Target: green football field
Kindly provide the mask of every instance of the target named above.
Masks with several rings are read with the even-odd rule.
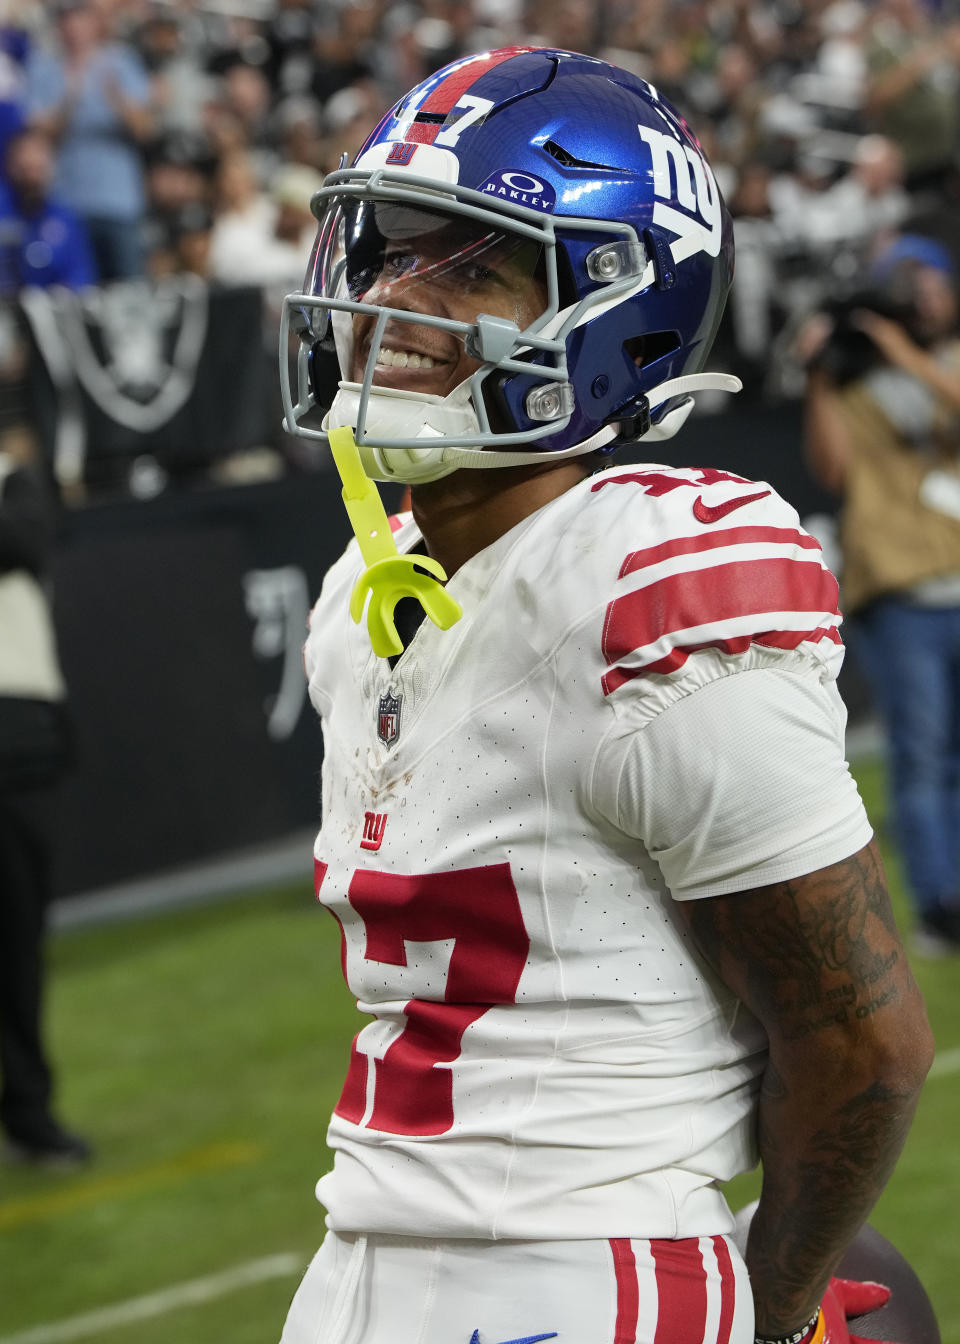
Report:
[[[97,1144],[97,1162],[78,1174],[0,1168],[0,1344],[55,1344],[72,1339],[122,1344],[270,1344],[277,1340],[290,1296],[324,1229],[312,1185],[328,1164],[323,1138],[327,1116],[338,1095],[350,1040],[357,1027],[353,1002],[341,983],[337,925],[312,899],[306,854],[304,884],[189,910],[57,935],[50,949],[49,1035],[60,1069],[63,1117]],[[938,1057],[905,1153],[871,1221],[908,1256],[927,1286],[939,1315],[944,1344],[960,1344],[960,961],[916,961],[938,1042]],[[859,771],[864,796],[881,833],[880,770],[875,765]],[[889,870],[903,926],[910,928],[896,857],[886,845]],[[755,1197],[755,1174],[739,1179],[728,1194],[736,1207]]]

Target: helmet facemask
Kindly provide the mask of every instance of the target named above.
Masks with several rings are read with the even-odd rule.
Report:
[[[610,238],[604,250],[617,251],[620,273],[586,299],[565,305],[560,276],[563,259],[551,216],[523,207],[491,209],[480,193],[453,186],[414,183],[408,175],[396,186],[384,174],[348,170],[333,174],[313,205],[326,205],[303,292],[285,300],[283,346],[291,328],[301,335],[299,401],[284,388],[288,424],[309,437],[324,438],[329,427],[352,424],[367,472],[377,480],[434,480],[462,466],[500,466],[542,461],[535,444],[568,424],[574,401],[566,366],[566,335],[597,307],[638,284],[638,273],[647,266],[644,248],[629,225],[590,221],[590,231]],[[310,374],[334,345],[341,374],[335,397]],[[617,427],[608,427],[591,443],[568,450],[563,456],[575,456],[616,438]],[[303,422],[312,406],[330,405],[319,430]],[[510,379],[510,405],[503,396]]]
[[[665,438],[675,432],[693,404],[688,394],[700,386],[739,386],[730,376],[692,373],[656,384],[656,377],[640,379],[626,352],[637,331],[637,299],[659,287],[661,271],[654,251],[629,223],[552,214],[484,196],[476,190],[433,179],[358,167],[334,172],[312,202],[321,224],[303,292],[286,297],[280,347],[285,351],[291,329],[301,334],[296,404],[280,360],[286,424],[301,435],[326,440],[328,428],[352,425],[365,470],[373,479],[417,483],[438,479],[461,467],[513,466],[585,455],[624,438]],[[603,380],[610,385],[605,412],[595,400],[602,380],[593,369],[585,386],[568,371],[568,353],[588,331],[601,333]],[[340,379],[321,378],[319,370],[335,348]],[[564,287],[561,277],[573,264],[583,277]],[[310,425],[308,415],[319,405],[325,413],[318,429]],[[580,428],[567,430],[576,411]]]

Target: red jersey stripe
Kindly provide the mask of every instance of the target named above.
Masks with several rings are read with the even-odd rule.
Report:
[[[639,1315],[639,1286],[634,1252],[630,1240],[626,1238],[617,1238],[609,1241],[613,1258],[616,1284],[617,1304],[614,1344],[636,1344],[636,1339]]]
[[[669,576],[640,590],[613,600],[606,610],[601,647],[607,664],[615,664],[628,654],[673,633],[700,626],[712,626],[731,619],[789,611],[833,613],[837,611],[838,587],[833,575],[818,565],[791,559],[765,560],[726,562],[703,570],[687,571]]]
[[[692,554],[732,545],[759,543],[778,543],[797,546],[809,550],[820,550],[820,543],[814,538],[795,529],[764,526],[747,526],[700,533],[692,536],[673,538],[666,542],[630,553],[625,559],[619,573],[620,578],[649,566],[682,554]]]
[[[717,1260],[720,1277],[720,1316],[717,1332],[717,1344],[729,1344],[734,1315],[736,1296],[735,1277],[728,1245],[725,1237],[714,1235],[712,1241]]]
[[[744,653],[752,643],[793,651],[803,642],[817,643],[824,638],[841,647],[843,642],[837,627],[820,627],[813,631],[778,631],[678,646],[663,658],[634,667],[616,667],[604,674],[601,680],[603,692],[606,696],[633,679],[653,673],[670,674],[682,667],[690,655],[704,649],[715,648],[726,654]]]
[[[355,1037],[351,1047],[350,1062],[339,1100],[335,1108],[335,1114],[352,1123],[359,1125],[363,1118],[366,1108],[367,1078],[369,1063],[367,1056],[358,1050]]]
[[[368,1061],[366,1055],[358,1051],[355,1037],[351,1047],[350,1063],[339,1101],[335,1109],[337,1114],[358,1125],[362,1119],[366,1106],[367,1077]],[[341,964],[344,981],[348,984],[347,971],[347,945],[343,924],[338,914],[331,907],[326,907],[338,924],[341,944]],[[314,858],[314,882],[317,899],[328,868],[327,864]]]
[[[843,646],[843,640],[838,628],[834,626],[825,626],[810,632],[782,631],[770,631],[753,637],[753,642],[761,645],[789,650],[795,649],[802,641],[817,642],[822,639],[826,639],[839,646]]]
[[[706,1273],[697,1237],[677,1240],[653,1239],[650,1243],[655,1265],[657,1296],[657,1321],[653,1344],[703,1344],[707,1318],[707,1288]]]
[[[481,77],[507,60],[532,49],[528,47],[512,47],[497,51],[478,54],[466,61],[456,69],[434,89],[417,111],[446,114],[450,112],[465,92]]]

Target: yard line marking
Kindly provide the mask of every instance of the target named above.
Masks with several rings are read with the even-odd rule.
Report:
[[[23,1226],[53,1216],[97,1204],[107,1199],[139,1192],[152,1186],[171,1184],[187,1175],[253,1162],[261,1155],[261,1147],[250,1142],[236,1141],[209,1145],[186,1152],[170,1160],[124,1173],[71,1185],[67,1187],[9,1201],[0,1201],[0,1232]]]
[[[960,1071],[960,1046],[951,1049],[939,1052],[935,1056],[928,1077],[932,1078],[952,1074]]]
[[[159,1316],[182,1307],[204,1304],[248,1286],[303,1271],[306,1262],[301,1254],[289,1252],[276,1254],[241,1264],[222,1272],[173,1285],[169,1288],[55,1322],[45,1323],[0,1340],[0,1344],[57,1344],[97,1335],[101,1332]]]

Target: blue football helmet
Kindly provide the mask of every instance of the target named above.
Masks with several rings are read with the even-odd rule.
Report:
[[[738,389],[731,375],[703,373],[733,275],[731,220],[700,145],[682,117],[647,82],[604,61],[560,50],[517,47],[470,55],[430,76],[386,114],[353,162],[328,175],[311,204],[320,226],[302,292],[285,299],[281,338],[281,369],[286,425],[294,432],[323,440],[331,427],[352,425],[367,474],[381,481],[429,482],[461,467],[503,467],[611,450],[620,442],[670,437],[684,421],[698,388]],[[287,353],[291,332],[300,334],[296,401],[290,383]]]

